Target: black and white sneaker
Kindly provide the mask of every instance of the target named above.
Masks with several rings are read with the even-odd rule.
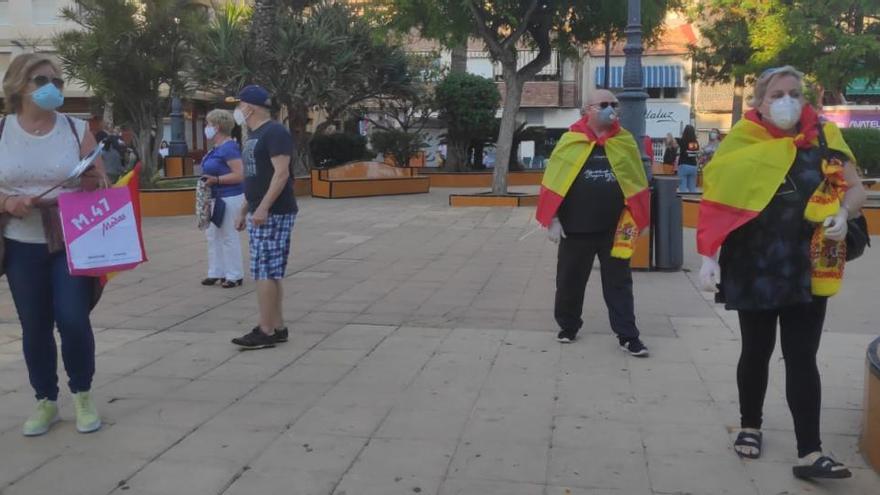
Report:
[[[557,335],[557,342],[565,344],[571,343],[575,341],[577,337],[577,332],[573,332],[564,330],[561,330]]]
[[[275,347],[276,343],[276,334],[270,335],[265,334],[259,327],[255,327],[252,331],[241,337],[232,339],[232,343],[241,347],[246,350],[252,350]]]
[[[633,356],[638,357],[646,357],[650,354],[647,348],[641,341],[638,337],[625,340],[620,340],[620,346],[621,350],[627,352]]]
[[[280,329],[276,329],[274,334],[275,342],[278,343],[283,343],[288,341],[289,337],[289,331],[287,327],[285,327]]]

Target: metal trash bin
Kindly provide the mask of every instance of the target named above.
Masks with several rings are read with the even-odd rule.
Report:
[[[676,177],[654,176],[653,212],[654,266],[655,270],[668,271],[676,271],[681,270],[683,263],[683,241],[682,208],[681,199],[676,191],[680,180]]]

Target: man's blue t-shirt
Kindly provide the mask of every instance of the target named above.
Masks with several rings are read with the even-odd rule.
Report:
[[[202,161],[202,171],[203,175],[213,176],[217,177],[231,173],[232,171],[228,164],[229,161],[242,158],[238,145],[234,141],[229,140],[216,147],[205,156]],[[229,197],[243,194],[244,190],[243,184],[231,184],[215,185],[213,188],[213,197]]]
[[[286,127],[276,121],[269,121],[258,128],[249,132],[247,140],[244,144],[242,156],[244,165],[245,183],[245,193],[249,210],[252,214],[259,206],[268,191],[274,172],[274,167],[270,158],[286,154],[292,160],[294,152],[294,144],[293,139]],[[296,213],[298,210],[293,191],[293,178],[291,174],[285,187],[270,208],[269,214],[285,214]]]

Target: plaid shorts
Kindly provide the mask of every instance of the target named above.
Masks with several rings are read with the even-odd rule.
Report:
[[[284,278],[290,252],[291,236],[296,214],[270,214],[266,223],[260,226],[254,226],[249,216],[248,223],[250,266],[252,277],[256,280],[279,280]]]

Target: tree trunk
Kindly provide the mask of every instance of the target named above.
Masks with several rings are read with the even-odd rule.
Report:
[[[113,105],[112,101],[108,100],[104,102],[102,121],[105,129],[112,129],[114,125],[114,112]]]
[[[251,56],[256,57],[257,67],[264,71],[271,71],[274,69],[271,62],[271,57],[266,56],[271,52],[276,29],[279,4],[279,0],[255,0],[252,12],[250,36],[253,49]]]
[[[445,167],[449,172],[462,172],[467,170],[467,156],[469,144],[466,139],[459,139],[447,138],[447,157]]]
[[[146,182],[150,183],[157,171],[157,157],[158,151],[151,146],[151,126],[147,123],[142,123],[136,133],[137,142],[135,147],[142,165],[142,175]]]
[[[743,75],[739,75],[735,77],[734,86],[734,92],[732,112],[732,119],[731,126],[737,123],[742,117],[743,113],[745,78]]]
[[[451,47],[451,65],[450,69],[451,73],[458,73],[462,74],[467,72],[467,42],[465,42]]]
[[[520,106],[525,78],[517,74],[515,58],[512,66],[504,66],[505,95],[504,104],[499,133],[499,138],[496,144],[496,157],[492,190],[493,194],[507,194],[509,162],[513,151],[513,139],[517,124],[516,119]]]

